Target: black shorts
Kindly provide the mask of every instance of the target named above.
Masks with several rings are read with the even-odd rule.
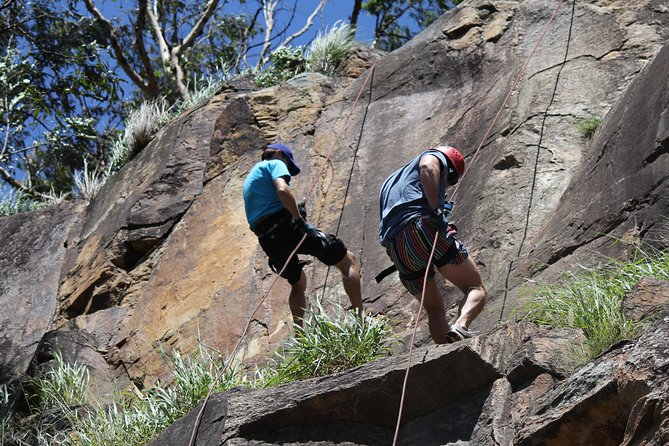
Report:
[[[303,237],[288,211],[281,211],[262,221],[255,230],[259,240],[260,245],[269,258],[270,267],[276,272],[281,271],[288,258]],[[315,235],[307,237],[298,250],[296,254],[301,254],[313,256],[326,265],[331,266],[336,264],[344,258],[347,252],[347,248],[342,240],[331,234],[327,234],[318,230]],[[281,276],[291,284],[298,282],[301,276],[302,268],[299,257],[296,255],[291,258]]]

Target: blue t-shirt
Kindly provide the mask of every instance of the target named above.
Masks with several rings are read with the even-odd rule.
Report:
[[[284,208],[275,187],[274,180],[281,177],[285,177],[286,182],[290,182],[291,177],[289,173],[288,168],[284,162],[280,160],[269,160],[262,161],[253,166],[243,184],[243,195],[245,207],[246,217],[251,229],[254,229],[256,222],[262,217],[279,211]]]
[[[445,197],[447,170],[447,162],[444,154],[436,150],[429,150],[422,153],[404,166],[389,176],[382,185],[380,195],[380,210],[379,239],[382,245],[386,246],[388,241],[398,233],[403,226],[416,217],[423,215],[428,215],[431,211],[427,198],[422,188],[419,165],[421,157],[427,154],[437,157],[441,163],[441,173],[439,183],[439,201],[444,203]]]

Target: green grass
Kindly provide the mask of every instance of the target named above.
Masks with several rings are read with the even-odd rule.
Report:
[[[179,418],[188,413],[204,398],[212,387],[214,392],[220,392],[237,386],[266,387],[277,385],[293,380],[333,373],[367,362],[388,352],[383,337],[389,332],[385,318],[367,316],[360,318],[337,307],[334,318],[328,317],[318,304],[315,313],[311,313],[305,322],[305,328],[298,331],[294,339],[288,341],[281,355],[276,356],[267,367],[259,370],[250,379],[236,363],[228,365],[221,355],[202,347],[190,356],[174,350],[171,355],[172,379],[169,385],[158,384],[137,394],[117,394],[115,404],[104,406],[86,400],[89,378],[86,366],[64,364],[61,356],[57,354],[55,368],[35,378],[24,378],[22,386],[12,388],[0,387],[0,430],[3,438],[0,445],[129,446],[143,445]],[[20,411],[18,401],[28,402]]]
[[[32,199],[22,192],[11,188],[7,186],[0,186],[0,217],[12,215],[22,212],[32,211],[40,208],[44,206],[42,202]]]
[[[623,298],[630,293],[643,277],[669,280],[669,251],[648,248],[645,252],[637,248],[633,259],[629,261],[607,258],[600,267],[580,267],[579,271],[566,273],[562,279],[553,284],[541,284],[531,290],[535,293],[528,303],[519,309],[526,319],[542,325],[581,330],[585,338],[584,344],[574,345],[573,360],[578,364],[584,364],[618,342],[636,337],[641,332],[641,324],[630,319],[624,313],[622,307]]]
[[[597,117],[591,117],[586,119],[579,121],[578,125],[578,129],[580,133],[584,138],[589,139],[593,136],[595,132],[599,127],[601,123],[601,119]]]
[[[333,374],[353,368],[389,354],[389,348],[386,341],[390,333],[386,318],[381,316],[375,317],[368,315],[359,318],[353,311],[345,312],[339,307],[335,307],[333,316],[328,315],[318,302],[312,312],[308,312],[301,327],[294,325],[295,336],[288,339],[282,349],[277,353],[269,370],[261,371],[261,383],[264,379],[268,386],[287,382]]]

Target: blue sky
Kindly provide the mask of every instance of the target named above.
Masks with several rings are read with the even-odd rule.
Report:
[[[348,18],[352,11],[353,5],[353,0],[329,0],[321,14],[314,19],[314,28],[316,32],[323,29],[332,27],[337,21],[342,21],[348,23]],[[356,36],[356,40],[367,43],[371,43],[374,35],[374,19],[364,11],[360,11]],[[314,0],[299,0],[298,10],[302,18],[301,22],[304,23],[310,12],[313,11],[318,2]]]
[[[353,0],[328,0],[325,7],[314,19],[312,28],[295,44],[306,44],[320,31],[330,28],[339,21],[348,23],[348,18],[352,11],[353,5]],[[136,0],[96,0],[95,2],[98,7],[108,19],[126,17],[125,9],[136,8]],[[296,16],[294,23],[295,28],[301,28],[318,4],[318,0],[282,0],[283,8],[291,8],[297,1]],[[360,11],[356,40],[366,43],[372,43],[374,32],[374,19],[364,11]],[[254,13],[258,7],[258,0],[247,0],[245,5],[238,5],[238,1],[227,2],[223,10],[232,12],[236,9],[240,12]],[[200,1],[204,5],[205,1]]]

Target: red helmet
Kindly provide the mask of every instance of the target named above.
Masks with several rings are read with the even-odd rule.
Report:
[[[452,147],[448,146],[440,146],[433,149],[437,150],[444,154],[452,164],[454,166],[458,176],[462,176],[464,172],[465,168],[465,163],[464,158],[460,152],[456,149]]]

